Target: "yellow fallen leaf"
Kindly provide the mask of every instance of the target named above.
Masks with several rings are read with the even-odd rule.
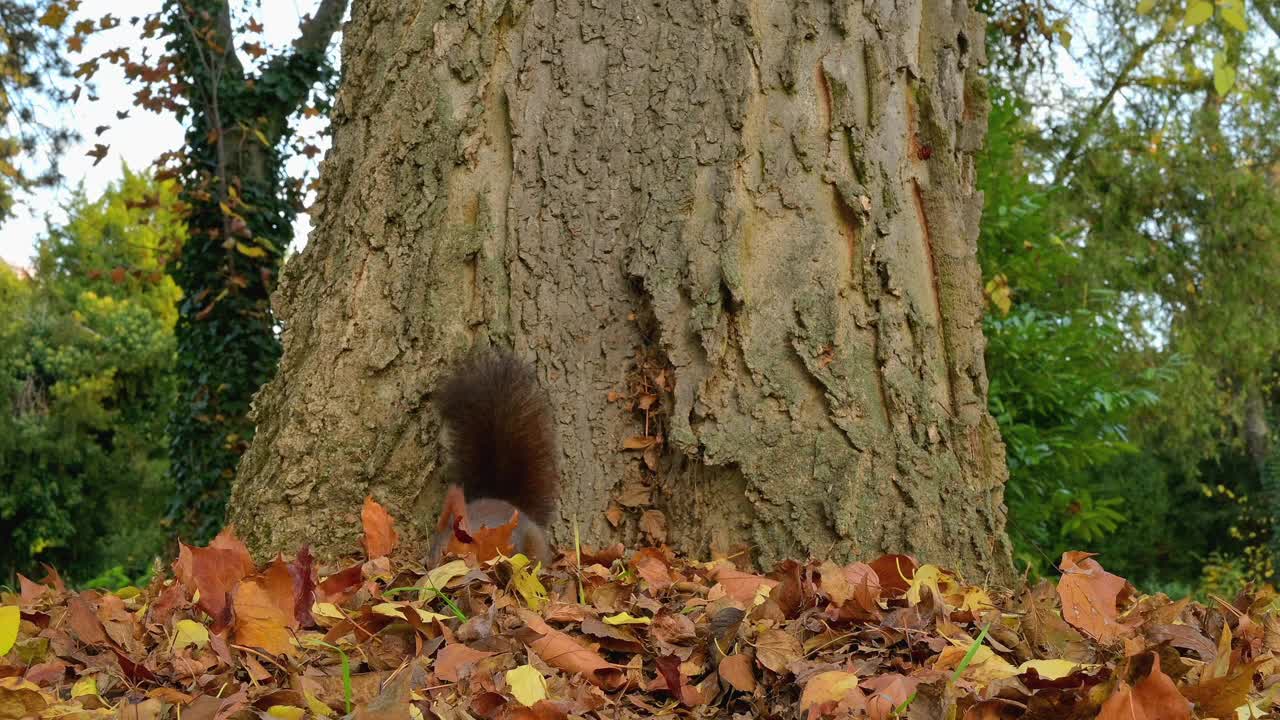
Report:
[[[318,717],[331,717],[334,711],[325,703],[321,701],[313,694],[304,690],[304,697],[307,703],[310,712]]]
[[[98,689],[95,676],[90,675],[77,680],[73,685],[71,691],[71,697],[74,698],[86,696],[98,696]]]
[[[431,622],[435,620],[448,620],[452,617],[424,610],[405,602],[393,602],[391,603],[383,603],[373,606],[373,612],[390,617],[401,618],[406,617],[403,613],[409,611],[415,612],[425,622]]]
[[[1063,659],[1050,659],[1046,660],[1028,660],[1017,667],[1018,674],[1024,674],[1033,668],[1040,677],[1049,680],[1057,680],[1069,676],[1075,671],[1092,669],[1094,666],[1077,663]]]
[[[279,705],[273,705],[267,709],[267,716],[274,718],[279,718],[282,720],[301,720],[306,712],[303,709],[295,706]]]
[[[19,606],[0,606],[0,656],[6,655],[13,647],[17,638],[21,620]]]
[[[455,560],[428,571],[425,587],[432,589],[443,589],[452,579],[466,575],[470,571],[464,560]]]
[[[178,622],[175,626],[174,648],[181,648],[191,646],[202,650],[209,642],[209,632],[205,626],[191,619],[185,619]]]
[[[906,596],[910,605],[917,605],[921,600],[923,588],[927,587],[933,590],[936,596],[941,600],[942,592],[939,586],[939,582],[944,576],[942,571],[937,565],[925,564],[917,569],[909,585]]]
[[[411,720],[425,720],[422,712],[416,704],[410,704],[409,707],[410,712]]]
[[[622,612],[611,616],[607,616],[602,619],[604,623],[610,625],[645,624],[649,624],[653,621],[648,617],[636,617],[626,612]]]
[[[517,554],[508,560],[513,570],[513,584],[517,591],[523,598],[530,609],[536,611],[540,610],[547,602],[547,591],[537,576],[537,572],[541,569],[541,565],[530,568],[530,560],[522,554]]]
[[[506,672],[505,677],[512,696],[524,706],[531,707],[538,702],[547,698],[547,688],[545,679],[538,670],[530,665],[526,664]]]
[[[346,618],[335,604],[326,602],[318,602],[313,604],[311,611],[313,616],[326,618],[336,620],[342,620]]]

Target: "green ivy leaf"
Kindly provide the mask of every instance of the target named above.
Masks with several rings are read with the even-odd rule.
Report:
[[[1206,2],[1202,0],[1197,0],[1189,5],[1184,20],[1185,24],[1189,27],[1193,27],[1202,23],[1209,19],[1213,14],[1213,6],[1210,2]]]

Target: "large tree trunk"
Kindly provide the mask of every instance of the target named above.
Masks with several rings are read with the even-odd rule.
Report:
[[[974,188],[973,156],[985,133],[984,20],[961,0],[782,1],[372,0],[357,3],[344,37],[345,74],[310,245],[288,265],[275,303],[287,328],[280,372],[256,399],[258,434],[239,470],[230,517],[259,553],[311,541],[322,552],[352,547],[360,502],[368,491],[418,530],[434,521],[442,491],[440,429],[430,393],[449,365],[473,345],[507,344],[535,363],[558,413],[564,483],[555,537],[569,542],[576,521],[585,542],[659,540],[698,554],[749,546],[762,565],[787,556],[865,557],[883,551],[913,552],[932,561],[1003,576],[1010,568],[1002,495],[1006,472],[1001,441],[987,409],[976,235],[982,200]],[[623,449],[646,435],[663,443],[647,453]],[[658,396],[647,415],[643,395]]]

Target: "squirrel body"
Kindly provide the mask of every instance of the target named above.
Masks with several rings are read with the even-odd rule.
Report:
[[[446,381],[437,395],[437,406],[450,436],[451,452],[447,472],[452,481],[445,498],[428,564],[437,565],[446,553],[473,554],[482,562],[501,552],[507,555],[520,553],[547,566],[555,556],[545,528],[551,521],[559,489],[555,439],[549,402],[539,386],[532,368],[506,351],[495,351],[471,360]]]

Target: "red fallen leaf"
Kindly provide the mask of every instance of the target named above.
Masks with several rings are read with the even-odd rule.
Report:
[[[719,675],[728,682],[735,689],[741,692],[751,693],[755,690],[757,683],[753,673],[751,657],[741,654],[728,655],[720,661],[718,668]]]
[[[918,566],[917,562],[911,556],[903,555],[888,554],[881,557],[869,564],[879,580],[880,589],[882,594],[887,591],[898,593],[906,592]]]
[[[1062,618],[1101,643],[1111,642],[1121,636],[1125,629],[1117,620],[1119,599],[1127,584],[1124,579],[1105,571],[1099,563],[1092,559],[1093,554],[1076,551],[1064,552],[1060,566],[1063,576],[1058,584],[1058,592],[1062,606]]]
[[[497,654],[493,652],[477,650],[460,643],[445,646],[436,656],[435,670],[438,677],[447,682],[460,682],[462,672],[481,660]]]
[[[179,556],[173,567],[176,575],[191,595],[199,591],[198,606],[213,618],[211,629],[217,634],[231,622],[228,598],[235,585],[243,578],[253,573],[255,569],[246,547],[235,536],[233,528],[228,527],[206,548],[194,548],[180,543]]]
[[[70,598],[67,603],[67,620],[73,634],[83,643],[87,645],[108,645],[109,641],[104,628],[93,606],[86,597],[87,592]]]
[[[1180,694],[1172,679],[1161,670],[1159,656],[1153,652],[1154,661],[1150,674],[1131,688],[1122,681],[1117,690],[1103,705],[1098,716],[1098,720],[1191,720],[1191,703]],[[1234,705],[1229,715],[1219,717],[1234,715]]]
[[[477,561],[483,563],[502,555],[510,557],[515,554],[513,538],[519,519],[519,511],[514,511],[508,523],[497,527],[482,527],[468,530],[458,517],[455,521],[455,530],[445,551],[461,557],[474,556]]]
[[[341,605],[353,595],[363,581],[362,563],[358,563],[328,576],[316,586],[316,600],[322,602],[328,602]]]
[[[709,575],[724,589],[726,595],[738,602],[750,606],[754,599],[758,590],[762,585],[772,588],[778,585],[777,581],[753,574],[740,571],[727,562],[721,562]]]
[[[538,616],[528,611],[520,610],[519,614],[525,625],[515,630],[517,636],[548,664],[563,671],[582,675],[593,684],[608,691],[613,691],[622,686],[626,679],[622,669],[606,661],[595,652],[581,645],[569,635],[551,628]]]
[[[686,707],[693,707],[703,704],[704,700],[697,688],[690,686],[680,668],[681,660],[673,654],[657,658],[655,663],[666,689]]]
[[[57,570],[48,564],[42,563],[42,567],[46,570],[46,577],[42,579],[42,583],[53,588],[57,593],[63,593],[67,592],[67,588],[63,580]]]
[[[309,546],[304,545],[298,552],[295,561],[289,564],[289,571],[293,580],[294,612],[298,627],[310,627],[316,624],[311,612],[311,608],[316,598],[316,588],[314,562],[314,558],[310,551]]]
[[[397,543],[397,535],[394,529],[394,520],[386,510],[370,496],[366,496],[362,512],[362,521],[364,533],[362,544],[369,558],[373,559],[390,555]]]

